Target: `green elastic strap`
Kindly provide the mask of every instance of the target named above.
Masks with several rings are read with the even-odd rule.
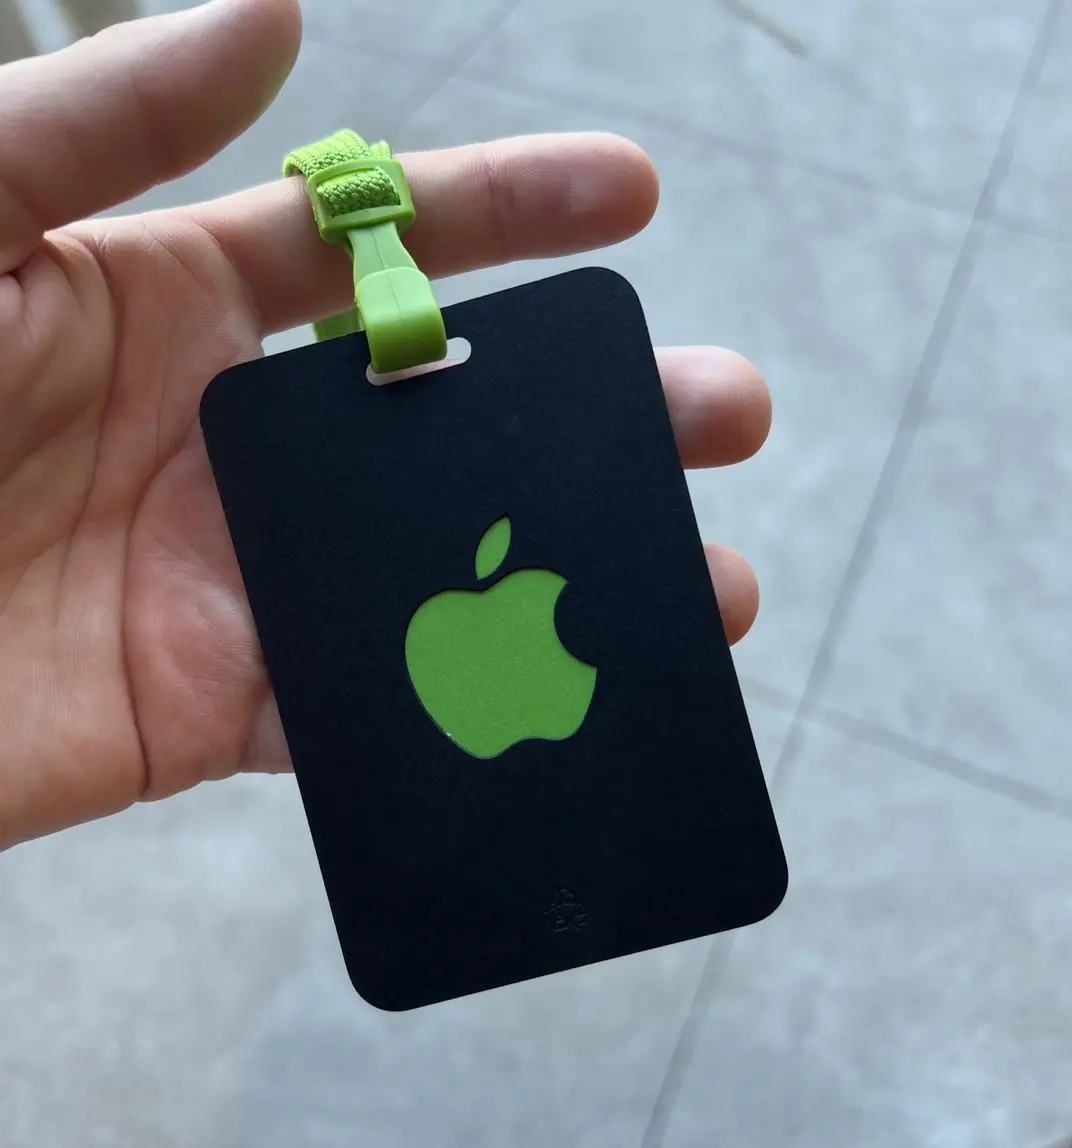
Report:
[[[321,238],[331,243],[351,248],[354,272],[355,309],[314,324],[315,337],[322,340],[364,329],[367,335],[373,369],[379,373],[394,372],[446,357],[446,338],[443,320],[429,281],[417,267],[399,236],[416,218],[403,170],[385,141],[369,145],[353,131],[342,130],[328,138],[291,152],[284,161],[283,174],[303,174]]]

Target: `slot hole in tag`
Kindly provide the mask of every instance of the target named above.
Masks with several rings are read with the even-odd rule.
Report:
[[[466,338],[457,337],[447,341],[447,357],[435,362],[420,365],[400,371],[377,374],[370,364],[366,370],[366,377],[372,385],[381,386],[443,370],[465,363],[470,358],[472,347]]]

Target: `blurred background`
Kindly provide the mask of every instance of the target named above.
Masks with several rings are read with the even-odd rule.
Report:
[[[275,176],[282,152],[344,124],[409,150],[534,131],[597,127],[627,134],[648,149],[662,174],[662,206],[646,233],[597,257],[636,284],[657,342],[721,342],[752,358],[774,391],[775,425],[763,454],[741,467],[692,476],[703,534],[742,549],[756,565],[764,595],[759,621],[735,655],[790,860],[790,896],[771,920],[738,934],[692,943],[401,1016],[376,1013],[349,989],[292,778],[241,778],[24,846],[0,857],[0,1141],[5,1148],[447,1146],[451,1148],[841,1148],[1052,1148],[1072,1131],[1072,9],[1056,0],[305,0],[306,42],[291,79],[261,122],[202,171],[144,198],[155,207],[228,191]],[[52,50],[106,23],[166,7],[166,0],[0,0],[0,57]],[[594,260],[590,257],[485,271],[440,284],[444,303]],[[269,342],[269,351],[309,339],[304,329]]]

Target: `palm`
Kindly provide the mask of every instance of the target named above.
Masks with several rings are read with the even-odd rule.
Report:
[[[34,418],[5,436],[6,485],[16,496],[0,498],[0,582],[6,586],[5,641],[0,656],[1,712],[34,714],[22,732],[18,756],[4,755],[2,768],[33,768],[32,787],[100,804],[100,812],[127,804],[143,793],[166,794],[239,765],[268,696],[255,638],[196,424],[197,403],[206,381],[226,365],[260,354],[259,334],[234,272],[202,231],[193,225],[161,235],[122,222],[107,229],[107,242],[61,236],[35,256],[20,277],[23,314],[39,316],[32,343],[5,339],[2,400],[6,409],[32,393]],[[49,654],[33,675],[25,671],[49,634]],[[26,507],[35,509],[28,529]]]
[[[0,143],[0,560],[0,846],[245,768],[284,769],[289,761],[251,618],[197,423],[198,403],[207,381],[228,365],[259,356],[263,334],[341,308],[350,288],[345,259],[319,241],[300,187],[290,180],[195,208],[99,223],[67,223],[203,160],[254,116],[294,55],[298,30],[294,0],[231,0],[230,4],[134,25],[57,57],[0,69],[0,104],[15,111]],[[643,226],[655,203],[651,166],[637,149],[611,137],[540,137],[413,158],[406,162],[421,222],[413,231],[413,253],[430,272],[449,273],[498,259],[559,253],[613,241]],[[660,363],[684,462],[709,466],[746,457],[762,442],[770,415],[764,385],[742,359],[711,347],[663,352]],[[753,576],[738,555],[713,546],[708,553],[730,639],[746,631],[756,608]],[[46,106],[79,69],[87,82],[118,75],[115,98]],[[570,194],[580,176],[589,189],[579,207]],[[213,79],[222,74],[239,76],[223,95]],[[69,140],[92,141],[94,155],[79,154]],[[40,172],[24,158],[42,155]]]
[[[196,420],[197,406],[206,382],[226,366],[261,355],[260,335],[232,270],[197,229],[191,231],[189,252],[204,260],[201,274],[194,276],[162,246],[133,256],[145,279],[137,294],[156,315],[183,314],[166,344],[144,332],[150,316],[137,313],[146,306],[132,301],[120,344],[127,357],[116,377],[117,387],[136,395],[142,413],[116,442],[119,459],[133,457],[135,438],[154,445],[146,463],[144,493],[128,480],[125,494],[132,511],[123,620],[127,673],[143,751],[142,785],[154,796],[170,794],[206,778],[228,774],[250,757],[258,768],[283,768],[288,760],[274,708],[251,617]],[[119,290],[128,290],[126,276],[118,276]]]

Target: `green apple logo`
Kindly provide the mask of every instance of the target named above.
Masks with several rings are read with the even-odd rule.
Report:
[[[556,602],[567,581],[559,574],[543,569],[522,569],[510,574],[484,590],[446,590],[425,601],[413,615],[406,634],[405,653],[409,676],[418,697],[435,724],[462,749],[481,760],[496,757],[514,744],[527,739],[563,740],[573,735],[583,722],[592,701],[597,671],[567,652],[553,625]],[[475,564],[477,581],[490,577],[502,564],[510,544],[511,524],[505,516],[490,527],[478,545]]]

